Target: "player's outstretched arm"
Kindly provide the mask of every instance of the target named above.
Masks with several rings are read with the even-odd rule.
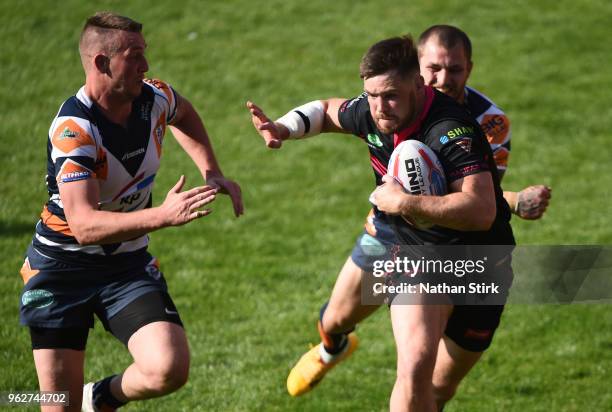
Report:
[[[226,194],[230,196],[233,206],[234,212],[237,217],[243,214],[244,209],[242,201],[240,186],[235,182],[229,179],[225,178],[216,159],[213,148],[201,118],[190,102],[177,93],[177,112],[170,126],[173,134],[181,146],[192,159],[199,169],[207,184],[218,188],[220,193]]]
[[[254,126],[257,131],[264,140],[267,147],[273,149],[277,149],[281,147],[283,142],[288,139],[298,139],[313,136],[320,133],[333,132],[341,133],[346,131],[341,127],[338,117],[338,113],[340,106],[346,99],[334,98],[324,100],[319,100],[307,103],[292,110],[274,122],[266,115],[262,109],[251,101],[247,101],[246,105],[251,115],[251,119]]]
[[[211,186],[200,186],[181,192],[185,182],[185,177],[181,176],[175,186],[171,188],[162,204],[158,207],[124,213],[98,210],[99,194],[99,184],[93,179],[89,179],[61,184],[59,189],[67,222],[72,234],[80,244],[103,244],[114,243],[129,240],[143,235],[164,227],[181,225],[210,214],[211,210],[201,208],[215,200],[218,189]]]
[[[530,220],[535,220],[541,218],[545,212],[549,204],[552,190],[550,187],[543,185],[533,185],[525,188],[519,192],[504,191],[504,197],[508,203],[512,212],[523,219]]]
[[[387,174],[383,178],[383,184],[378,187],[373,194],[373,199],[379,210],[392,215],[403,215],[409,218],[415,217],[425,219],[435,224],[457,230],[468,231],[479,231],[488,230],[494,221],[496,214],[496,205],[492,177],[489,171],[470,175],[452,182],[450,186],[451,193],[443,196],[424,196],[407,194],[399,182]]]

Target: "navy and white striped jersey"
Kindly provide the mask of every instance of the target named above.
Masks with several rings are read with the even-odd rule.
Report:
[[[33,240],[33,247],[42,254],[71,263],[85,263],[97,262],[110,256],[124,257],[146,250],[149,236],[145,235],[130,240],[113,244],[97,245],[80,245],[73,235],[65,217],[58,186],[85,179],[95,179],[100,188],[99,210],[126,212],[144,209],[151,206],[154,179],[159,168],[163,139],[167,124],[171,123],[177,111],[176,95],[173,89],[162,81],[145,79],[140,97],[134,100],[131,113],[126,126],[116,124],[107,119],[96,104],[87,95],[84,87],[63,103],[49,130],[47,150],[48,155],[46,180],[49,198],[43,209]]]
[[[501,174],[507,169],[510,150],[510,142],[511,138],[510,121],[503,111],[492,101],[486,96],[480,92],[470,87],[466,87],[464,105],[480,125],[482,130],[491,146],[494,158],[498,170]]]

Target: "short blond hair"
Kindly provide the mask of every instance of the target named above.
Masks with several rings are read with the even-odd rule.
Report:
[[[142,32],[142,24],[130,18],[106,11],[96,13],[87,19],[81,33],[79,44],[79,49],[81,57],[95,45],[99,46],[95,52],[101,51],[111,56],[120,51],[120,47],[114,39],[117,30],[138,33]]]

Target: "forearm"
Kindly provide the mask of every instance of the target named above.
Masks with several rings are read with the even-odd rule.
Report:
[[[457,230],[466,231],[481,231],[489,229],[495,217],[496,211],[495,204],[491,207],[486,205],[474,195],[460,192],[461,193],[452,193],[442,196],[419,196],[404,194],[402,201],[401,214],[409,218],[414,217],[424,219],[437,225]]]
[[[222,173],[213,151],[212,144],[209,138],[204,125],[200,117],[195,110],[187,100],[183,99],[181,104],[187,106],[183,108],[184,112],[179,122],[170,126],[172,132],[176,139],[184,150],[192,159],[205,179],[211,175],[222,175]]]
[[[167,226],[167,222],[163,218],[159,208],[150,208],[142,210],[130,212],[115,212],[96,210],[92,210],[80,213],[79,217],[69,219],[69,226],[74,235],[79,243],[84,245],[93,244],[104,244],[115,243],[134,239],[161,228]]]
[[[323,133],[335,132],[338,133],[345,132],[340,126],[338,118],[338,110],[344,99],[332,98],[330,99],[313,101],[295,108],[274,122],[277,128],[279,133],[278,137],[282,140],[293,139],[299,139],[314,136]]]

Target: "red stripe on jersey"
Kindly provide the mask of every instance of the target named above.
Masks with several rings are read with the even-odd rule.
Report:
[[[135,178],[126,185],[113,199],[113,201],[117,200],[123,194],[132,186],[142,179],[144,176],[144,172],[143,172]]]
[[[425,100],[422,111],[419,116],[418,119],[409,126],[398,133],[394,133],[394,147],[397,147],[397,145],[419,130],[423,121],[426,117],[433,103],[434,95],[433,89],[429,86],[425,86]]]
[[[380,175],[385,175],[387,172],[387,167],[384,166],[377,158],[370,154],[370,158],[372,166]]]

